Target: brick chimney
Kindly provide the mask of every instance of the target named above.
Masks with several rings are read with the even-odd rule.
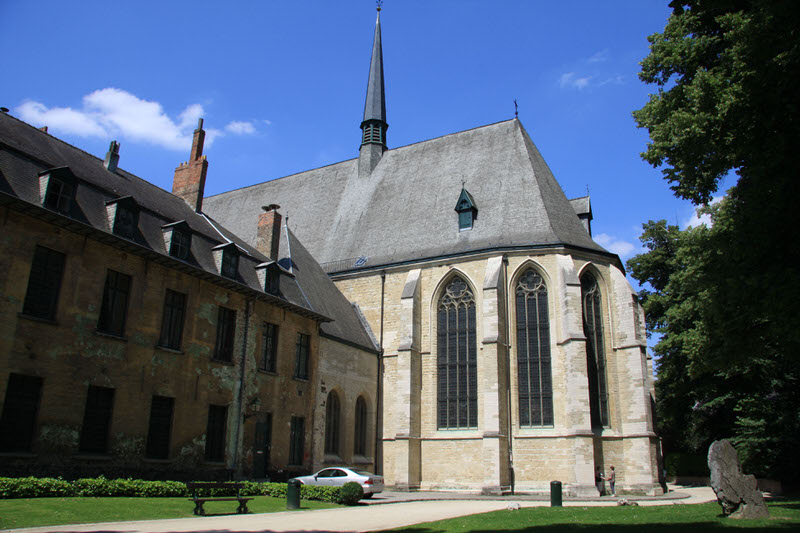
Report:
[[[203,119],[199,118],[198,127],[194,132],[193,141],[189,161],[183,163],[175,169],[172,193],[181,198],[197,212],[202,212],[202,205],[204,189],[208,166],[208,162],[205,155],[202,155],[205,133],[203,129]]]
[[[105,158],[103,165],[109,172],[116,172],[119,160],[119,152],[120,144],[116,141],[111,141],[110,146]],[[46,128],[44,131],[46,132]]]
[[[264,213],[259,214],[256,242],[256,249],[271,259],[277,261],[278,257],[280,240],[280,233],[282,217],[277,210],[281,207],[275,203],[268,206],[263,206]]]

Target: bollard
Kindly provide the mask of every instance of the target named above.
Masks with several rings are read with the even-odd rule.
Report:
[[[551,481],[550,486],[550,495],[551,507],[562,507],[562,483],[559,481]]]
[[[286,508],[291,510],[300,508],[300,496],[302,484],[303,483],[296,479],[289,479],[287,486],[287,491],[286,493],[287,497]]]

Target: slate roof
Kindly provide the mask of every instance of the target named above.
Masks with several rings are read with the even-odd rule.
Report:
[[[363,269],[485,250],[551,246],[566,246],[614,256],[592,240],[536,147],[517,118],[386,151],[371,175],[358,177],[358,159],[350,160],[206,198],[204,208],[246,241],[255,243],[255,225],[248,221],[261,205],[276,203],[282,206],[281,212],[290,218],[289,225],[327,272],[352,270],[360,257]],[[459,231],[458,214],[453,210],[464,181],[478,209],[472,230]]]
[[[235,290],[255,292],[261,298],[296,312],[322,321],[321,330],[328,335],[372,351],[377,351],[356,312],[299,242],[292,242],[294,275],[280,275],[279,296],[266,294],[259,282],[255,267],[270,260],[219,222],[202,213],[197,213],[180,198],[122,169],[110,173],[103,165],[103,160],[91,155],[5,113],[0,113],[0,202],[20,206],[35,216],[42,216],[80,232],[90,234],[107,243],[122,247]],[[39,172],[66,166],[78,180],[74,201],[66,216],[48,210],[41,206],[39,187]],[[111,233],[105,204],[130,195],[140,207],[137,234],[130,240]],[[192,232],[191,257],[186,262],[170,256],[165,244],[162,226],[185,220]],[[212,249],[228,242],[234,242],[241,254],[237,279],[232,280],[219,275]],[[260,211],[253,211],[239,221],[243,225],[249,222],[255,231]]]

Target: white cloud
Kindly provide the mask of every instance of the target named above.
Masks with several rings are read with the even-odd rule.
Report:
[[[705,225],[709,227],[713,225],[709,214],[699,214],[697,209],[693,207],[691,214],[685,219],[681,225],[682,229],[686,229],[690,227],[696,227],[700,225]],[[722,200],[724,196],[713,197],[711,203],[712,205],[717,203]]]
[[[225,130],[233,134],[240,135],[245,135],[252,134],[256,132],[255,126],[251,122],[241,121],[233,121],[225,126]]]
[[[596,53],[590,57],[587,61],[589,63],[593,63],[604,62],[609,60],[609,50],[606,48]]]
[[[622,259],[626,259],[634,255],[636,249],[635,245],[629,242],[617,239],[617,238],[604,233],[594,236],[593,238],[596,242],[608,250],[618,255]]]
[[[47,125],[52,131],[77,135],[85,137],[111,137],[152,144],[172,150],[188,150],[191,146],[192,134],[204,112],[202,104],[190,104],[174,119],[167,114],[160,103],[142,99],[124,90],[115,88],[103,88],[83,97],[82,108],[59,107],[49,108],[40,102],[26,101],[16,110],[20,117],[27,122],[38,125]],[[210,147],[215,138],[225,134],[220,130],[211,128],[206,130],[205,146]]]
[[[568,72],[563,74],[562,74],[559,80],[559,84],[561,88],[572,88],[583,89],[588,86],[592,76],[579,76],[574,72]]]

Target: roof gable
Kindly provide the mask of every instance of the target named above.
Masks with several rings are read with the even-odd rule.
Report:
[[[368,177],[358,176],[355,159],[207,198],[204,205],[207,211],[250,242],[255,240],[254,231],[242,224],[241,218],[257,211],[264,202],[281,204],[289,216],[292,228],[318,261],[330,271],[349,270],[360,258],[364,268],[503,247],[566,245],[608,253],[591,239],[542,157],[518,120],[502,122],[386,151],[380,163]],[[475,205],[480,205],[481,223],[468,232],[459,232],[452,211],[452,199],[462,188],[463,182],[470,183],[469,199]]]

